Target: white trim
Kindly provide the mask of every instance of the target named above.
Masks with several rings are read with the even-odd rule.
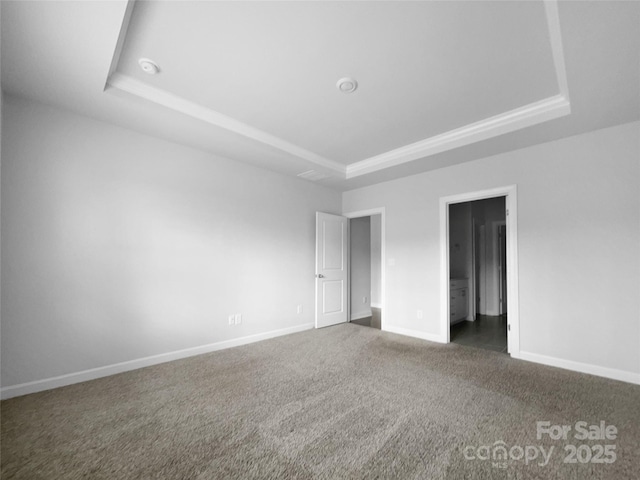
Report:
[[[130,22],[136,0],[127,0],[127,4],[125,10],[118,37],[112,57],[112,59],[103,90],[106,90],[109,84],[109,77],[116,72],[124,45]]]
[[[142,358],[105,366],[16,385],[0,388],[0,399],[6,399],[87,381],[163,363],[221,350],[253,343],[272,338],[313,329],[314,323],[307,323],[302,325],[266,332],[195,347]]]
[[[354,218],[367,217],[374,215],[380,214],[384,216],[385,211],[385,207],[374,208],[347,213],[343,213],[343,216],[350,219]]]
[[[570,103],[568,84],[564,55],[557,0],[544,0],[545,11],[546,15],[552,52],[558,85],[561,95]]]
[[[556,95],[464,126],[345,166],[337,161],[329,159],[218,112],[158,88],[148,85],[133,78],[116,72],[109,77],[107,85],[194,118],[272,147],[329,170],[332,174],[344,179],[349,179],[392,167],[525,128],[567,115],[571,112],[569,100],[562,95]]]
[[[350,321],[357,320],[364,318],[366,318],[372,316],[372,312],[370,311],[368,312],[364,312],[353,314],[350,315]]]
[[[399,165],[449,150],[481,141],[518,130],[570,114],[570,103],[563,95],[556,95],[546,99],[526,105],[504,113],[434,136],[346,166],[346,178],[349,179]]]
[[[571,114],[571,107],[558,8],[558,0],[544,0],[545,13],[548,27],[551,49],[559,91],[559,94],[497,115],[390,151],[347,165],[346,174],[347,179],[374,172],[429,156],[541,123]]]
[[[434,342],[439,343],[447,343],[444,338],[440,335],[434,334],[412,329],[408,329],[400,327],[390,326],[386,326],[385,331],[392,333],[411,337]]]
[[[508,332],[508,353],[512,355],[516,355],[520,353],[519,288],[518,239],[517,216],[518,212],[517,203],[517,186],[511,186],[505,200],[507,213],[506,218],[507,244],[507,309],[508,313],[507,322],[510,327],[510,332]]]
[[[520,351],[518,355],[512,355],[513,358],[565,369],[569,370],[593,375],[640,385],[640,373],[626,371],[564,359],[538,354]]]
[[[338,162],[326,158],[235,119],[161,89],[146,84],[131,77],[118,73],[113,73],[108,80],[108,86],[136,96],[220,128],[227,130],[290,154],[330,170],[333,175],[345,178],[346,167]]]
[[[518,130],[567,115],[571,112],[569,101],[562,95],[556,95],[468,125],[347,165],[329,159],[208,108],[119,73],[112,73],[107,82],[108,86],[139,97],[186,115],[270,146],[327,169],[341,178],[349,179],[399,165]]]
[[[570,114],[571,108],[559,17],[557,0],[544,0],[545,11],[554,66],[559,90],[559,94],[520,107],[402,147],[347,165],[329,159],[275,136],[208,108],[149,85],[117,72],[121,52],[126,39],[129,23],[135,0],[128,0],[118,39],[111,62],[105,88],[112,87],[131,94],[277,149],[324,168],[342,179],[349,179],[385,169],[518,130]]]
[[[370,307],[375,308],[381,309],[382,308],[382,304],[380,303],[371,303]]]
[[[508,352],[513,356],[518,356],[520,347],[519,336],[519,307],[517,222],[517,185],[512,185],[480,191],[464,193],[440,198],[440,258],[441,289],[440,305],[441,309],[440,328],[444,343],[450,343],[450,310],[449,253],[449,205],[451,204],[497,197],[505,196],[507,235],[507,293],[508,323],[510,327],[508,334]]]
[[[385,207],[379,207],[375,208],[344,213],[342,215],[349,219],[362,217],[366,217],[374,215],[381,215],[381,279],[380,306],[375,308],[381,308],[381,316],[380,320],[381,324],[381,330],[386,330],[385,321],[385,310],[384,306],[386,301],[386,212]]]
[[[444,343],[450,343],[450,328],[451,324],[450,315],[450,283],[449,266],[450,262],[449,241],[449,203],[446,199],[441,197],[440,200],[439,214],[440,222],[439,228],[440,234],[440,285],[440,335]],[[462,202],[467,200],[459,200]]]
[[[487,315],[493,315],[498,316],[507,312],[502,312],[503,305],[500,300],[501,291],[500,286],[501,281],[499,269],[499,264],[500,260],[498,259],[500,247],[499,244],[499,226],[504,225],[506,230],[506,220],[491,221],[492,229],[492,253],[494,260],[494,269],[493,276],[494,290],[497,294],[496,309],[487,309]]]

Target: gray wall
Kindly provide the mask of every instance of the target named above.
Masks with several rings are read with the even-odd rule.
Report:
[[[313,321],[314,283],[314,211],[339,212],[341,195],[319,186],[274,174],[36,103],[5,96],[3,105],[1,182],[2,232],[2,386],[13,385],[253,334],[309,324]],[[386,265],[386,325],[439,335],[440,292],[439,197],[514,184],[518,186],[521,352],[636,373],[640,372],[640,145],[640,122],[635,122],[344,193],[342,212],[386,207],[386,256],[395,263]],[[243,313],[243,325],[229,327],[226,320],[230,313]],[[296,314],[296,305],[303,305],[303,314]],[[423,320],[416,317],[418,308],[424,312]]]
[[[264,332],[311,324],[314,319],[314,291],[315,211],[340,212],[341,194],[326,188],[245,165],[29,101],[5,97],[2,137],[2,339],[2,386],[8,386]],[[228,314],[242,313],[242,325],[228,326]],[[297,314],[297,305],[303,305],[303,313]]]
[[[634,122],[524,149],[347,192],[343,196],[343,212],[357,211],[384,206],[386,210],[386,271],[385,326],[410,332],[440,335],[441,308],[439,203],[441,197],[517,184],[518,191],[519,298],[520,302],[520,350],[543,359],[557,359],[638,374],[640,370],[640,214],[640,122]],[[417,309],[424,311],[424,319],[417,319]]]

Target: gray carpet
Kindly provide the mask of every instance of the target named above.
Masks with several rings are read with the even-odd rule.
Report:
[[[337,478],[362,479],[492,478],[635,479],[640,471],[640,387],[623,383],[510,359],[507,355],[452,344],[440,345],[348,324],[292,335],[9,400],[1,403],[1,471],[3,479],[110,479]],[[573,425],[580,420],[596,425],[602,420],[618,428],[616,440],[574,440],[572,431],[568,440],[536,439],[536,421]],[[564,463],[566,443],[582,447],[582,461],[600,444],[614,444],[617,458],[613,463]],[[526,465],[515,447],[555,447],[545,466],[541,456]],[[483,445],[494,447],[501,440],[514,455],[505,462],[464,457],[484,457]]]

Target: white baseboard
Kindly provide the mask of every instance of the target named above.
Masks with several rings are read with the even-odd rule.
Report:
[[[372,312],[370,311],[366,312],[362,312],[353,314],[350,315],[350,320],[356,320],[369,317],[372,316]]]
[[[371,306],[373,308],[377,308],[381,309],[382,308],[382,304],[380,303],[373,303],[372,301]]]
[[[60,387],[104,377],[120,373],[171,361],[234,347],[248,344],[276,337],[312,329],[314,328],[313,322],[301,325],[267,332],[185,349],[142,358],[96,368],[49,378],[1,388],[0,393],[0,399],[5,399]]]
[[[640,373],[626,371],[568,360],[532,353],[520,351],[517,355],[510,355],[514,358],[574,371],[626,382],[636,384],[640,384]]]
[[[443,339],[441,335],[434,334],[421,331],[399,327],[391,326],[384,325],[383,330],[388,332],[397,334],[421,339],[439,343],[446,343],[446,339]]]

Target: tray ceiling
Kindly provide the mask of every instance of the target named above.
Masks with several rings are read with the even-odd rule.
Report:
[[[557,1],[364,1],[271,2],[267,1],[156,2],[119,0],[104,2],[64,1],[2,2],[2,90],[9,94],[30,98],[154,136],[235,160],[345,190],[448,166],[596,129],[640,119],[640,2]],[[360,87],[352,94],[342,94],[335,83],[344,76],[355,77]],[[158,63],[161,73],[150,77],[137,64],[142,56]]]
[[[533,0],[529,2],[140,2],[133,4],[121,33],[119,52],[115,55],[109,86],[162,105],[308,161],[343,177],[355,176],[402,163],[569,113],[561,45],[553,4]],[[336,89],[336,81],[347,75],[356,78],[360,88],[347,96]],[[140,69],[139,58],[150,58],[160,66],[160,74],[150,76]]]

